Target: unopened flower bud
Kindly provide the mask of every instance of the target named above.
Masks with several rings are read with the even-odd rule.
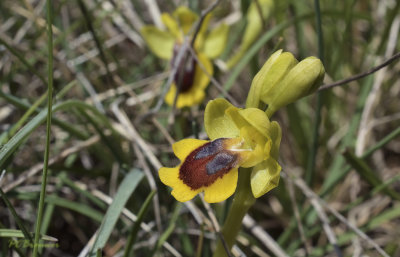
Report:
[[[268,85],[262,89],[261,100],[268,105],[267,114],[270,118],[274,112],[283,107],[301,98],[311,94],[316,91],[323,81],[325,70],[321,60],[315,57],[308,57],[296,65],[288,71],[281,81],[275,84],[271,88]]]
[[[298,62],[291,53],[287,52],[282,53],[282,50],[278,50],[268,59],[261,69],[256,75],[253,80],[248,96],[246,103],[246,107],[250,108],[251,107],[259,108],[263,109],[263,104],[259,102],[261,100],[265,103],[269,103],[279,92],[279,87],[276,87],[288,73]],[[263,99],[262,96],[266,96]]]

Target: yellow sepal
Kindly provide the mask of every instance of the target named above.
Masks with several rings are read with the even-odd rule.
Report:
[[[141,33],[148,46],[150,49],[157,57],[168,60],[172,58],[173,52],[173,48],[175,43],[175,39],[173,35],[167,32],[160,30],[154,26],[143,26],[142,30],[141,28]]]
[[[262,162],[254,167],[251,174],[251,186],[252,192],[255,198],[261,197],[263,195],[274,188],[279,184],[280,173],[281,169],[280,165],[272,158],[270,158]]]
[[[214,100],[209,101],[205,109],[204,120],[204,125],[208,136],[212,140],[219,138],[234,138],[239,136],[240,131],[232,120],[226,112],[230,107],[236,108],[223,98],[219,98]]]
[[[212,30],[207,36],[204,43],[203,50],[202,52],[206,55],[211,59],[214,59],[221,55],[226,46],[226,42],[228,37],[229,27],[225,24],[221,24],[221,25]]]
[[[196,14],[188,8],[184,6],[180,6],[174,11],[173,15],[176,19],[177,20],[180,27],[182,28],[184,35],[187,35],[190,30],[194,24],[197,19],[198,19],[198,15]]]

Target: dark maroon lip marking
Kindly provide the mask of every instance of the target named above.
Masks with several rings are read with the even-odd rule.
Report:
[[[223,142],[224,138],[220,138],[203,145],[200,149],[195,156],[195,159],[201,159],[209,156],[215,154],[220,151],[223,150]]]
[[[206,165],[207,174],[210,175],[216,174],[217,173],[222,170],[226,167],[231,165],[236,159],[235,156],[232,155],[225,152],[221,152],[221,153],[216,154],[214,158],[209,162]]]
[[[231,151],[224,149],[223,145],[226,138],[220,138],[205,144],[192,151],[183,162],[179,170],[179,178],[188,186],[193,190],[209,186],[214,183],[217,179],[222,177],[237,165],[237,163],[239,156]]]
[[[193,83],[194,83],[196,62],[189,52],[187,52],[187,55],[182,58],[178,66],[177,72],[176,73],[174,77],[174,81],[180,93],[184,93],[189,91],[192,87]],[[180,46],[176,44],[175,43],[173,53],[173,57],[171,61],[172,66],[173,65],[176,59],[176,57],[179,51]]]

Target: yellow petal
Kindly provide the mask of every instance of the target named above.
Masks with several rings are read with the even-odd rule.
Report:
[[[203,90],[195,90],[197,91],[193,92],[193,100],[196,104],[200,104],[202,101],[203,103],[203,101],[205,97],[205,91]]]
[[[237,128],[235,124],[230,117],[226,114],[226,110],[232,107],[236,108],[223,98],[219,98],[208,102],[205,110],[204,119],[204,125],[208,136],[212,140],[219,138],[231,138],[238,137],[240,133],[239,129]]]
[[[172,187],[173,189],[171,193],[175,198],[177,200],[181,202],[184,202],[190,200],[200,192],[202,190],[193,190],[189,187],[183,183],[183,181],[179,179],[179,168],[180,166],[173,168],[168,168],[164,167],[160,168],[159,173],[160,180],[166,185]]]
[[[182,38],[182,33],[179,29],[179,26],[175,19],[171,17],[171,15],[167,13],[163,13],[161,16],[162,21],[168,29],[172,35],[173,35],[177,38],[182,41],[183,37]]]
[[[198,15],[191,11],[191,10],[184,6],[180,6],[174,11],[173,15],[177,20],[180,27],[182,28],[184,35],[187,35],[190,30],[195,22],[198,18]]]
[[[194,150],[202,145],[203,145],[209,141],[203,140],[188,138],[189,139],[184,139],[177,142],[172,145],[173,150],[175,155],[182,161]]]
[[[208,187],[204,187],[205,196],[204,197],[206,202],[210,203],[214,203],[223,201],[230,197],[235,191],[236,189],[238,177],[238,169],[236,168],[237,169],[233,169],[226,174],[221,178],[217,179],[213,184]]]
[[[179,179],[179,168],[180,166],[172,168],[163,167],[159,169],[159,175],[161,182],[168,186],[172,187],[173,186],[181,181],[180,183],[184,183]]]
[[[242,110],[233,106],[232,107],[227,109],[226,112],[226,113],[234,123],[238,129],[242,129],[240,128],[251,126],[247,120],[242,117],[239,112]]]
[[[221,24],[221,25],[211,31],[206,37],[203,49],[204,54],[208,56],[208,57],[212,59],[216,58],[220,55],[221,55],[226,46],[227,36],[228,38],[229,27],[225,24]]]
[[[255,108],[245,108],[247,109],[240,110],[239,113],[250,125],[257,129],[260,133],[266,137],[269,137],[270,131],[270,122],[266,114],[262,110]]]
[[[202,23],[201,27],[197,35],[196,40],[194,46],[194,47],[196,50],[201,49],[203,49],[206,32],[208,28],[209,20],[210,20],[212,16],[210,12],[204,19]]]
[[[255,166],[252,171],[251,176],[251,186],[252,192],[255,198],[258,198],[277,186],[279,184],[279,180],[281,168],[279,164],[272,158],[270,158]]]
[[[189,187],[182,183],[173,188],[172,192],[171,193],[177,201],[184,202],[188,201],[194,198],[197,194],[201,192],[201,190],[200,189],[196,190],[193,190],[189,188]]]
[[[172,83],[170,88],[167,93],[164,99],[165,99],[165,101],[168,105],[173,106],[175,98],[176,92],[176,87],[174,83]]]
[[[270,129],[272,144],[270,152],[270,154],[273,158],[277,160],[279,157],[279,149],[282,136],[282,133],[281,128],[277,122],[276,121],[272,121],[274,122],[271,122],[271,129]]]
[[[200,63],[199,65],[197,62],[196,67],[195,76],[192,89],[200,89],[204,90],[208,85],[210,81],[210,76],[214,75],[213,74],[213,66],[210,60],[202,53],[198,53],[197,56]]]
[[[246,151],[241,155],[246,156],[245,160],[240,166],[245,168],[252,167],[258,164],[264,160],[269,156],[269,150],[267,153],[265,150],[265,146],[267,142],[268,142],[266,138],[253,127],[249,126],[241,128],[240,134],[242,138],[244,138],[245,142],[244,149],[250,149],[250,151]]]
[[[159,29],[153,26],[144,26],[141,31],[141,33],[143,37],[150,49],[154,54],[160,58],[168,60],[172,58],[175,40],[174,36],[167,32],[159,30]]]
[[[208,28],[209,22],[212,17],[212,13],[209,13],[204,19],[202,23],[201,27],[199,31],[199,35],[204,36],[204,35],[206,32]]]

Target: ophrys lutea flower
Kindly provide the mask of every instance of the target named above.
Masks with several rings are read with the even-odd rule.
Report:
[[[161,182],[173,188],[172,194],[177,200],[182,202],[190,200],[199,193],[204,192],[204,197],[207,202],[211,203],[223,201],[234,193],[237,185],[239,167],[252,168],[251,179],[251,187],[254,197],[259,197],[278,185],[281,168],[277,161],[281,136],[281,129],[277,122],[271,122],[262,110],[255,108],[240,109],[235,107],[224,99],[217,99],[207,103],[204,119],[205,128],[210,140],[184,139],[173,145],[173,151],[181,162],[177,167],[171,168],[162,167],[159,171]],[[247,169],[240,172],[251,172]]]
[[[182,58],[182,60],[178,65],[178,69],[174,81],[164,100],[170,105],[173,105],[178,88],[180,90],[176,100],[176,108],[195,105],[201,103],[205,96],[205,90],[210,81],[209,76],[213,75],[213,66],[210,60],[217,57],[221,54],[225,47],[228,34],[228,27],[224,23],[207,33],[207,30],[211,16],[209,13],[205,18],[195,39],[194,48],[197,58],[201,65],[199,65],[194,57],[187,51],[187,58]],[[161,30],[154,26],[144,26],[141,31],[144,38],[151,51],[160,58],[170,60],[172,65],[175,60],[180,49],[186,38],[190,41],[193,36],[195,23],[199,20],[198,15],[185,7],[180,7],[175,10],[173,14],[163,13],[161,18],[167,29]]]

